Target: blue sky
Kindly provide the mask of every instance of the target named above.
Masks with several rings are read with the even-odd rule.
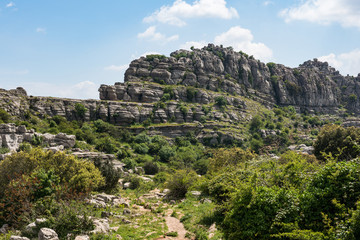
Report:
[[[201,47],[210,43],[232,46],[237,50],[241,50],[265,62],[271,61],[293,67],[297,66],[307,60],[317,58],[328,62],[343,74],[357,75],[360,71],[360,1],[356,0],[225,0],[156,0],[152,1],[138,0],[127,1],[113,0],[102,1],[98,0],[78,0],[74,1],[64,0],[0,0],[0,88],[10,89],[22,85],[31,95],[42,96],[52,96],[78,98],[98,98],[97,90],[100,85],[123,81],[123,75],[126,68],[132,60],[148,53],[159,53],[167,55],[180,48]]]

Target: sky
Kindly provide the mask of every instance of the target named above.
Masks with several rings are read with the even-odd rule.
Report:
[[[360,0],[166,0],[134,0],[130,1],[112,0],[103,1],[99,0],[0,0],[0,88],[11,89],[21,86],[27,90],[28,95],[64,97],[85,99],[89,98],[98,99],[98,89],[101,84],[111,85],[117,82],[123,82],[124,73],[131,61],[146,54],[157,53],[168,56],[172,52],[179,49],[201,48],[209,43],[232,47],[236,50],[245,52],[264,62],[275,62],[291,67],[296,67],[305,61],[315,58],[326,61],[342,73],[357,76],[360,71]]]

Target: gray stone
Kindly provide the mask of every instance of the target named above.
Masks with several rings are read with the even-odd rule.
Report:
[[[0,229],[0,234],[6,234],[7,233],[9,229],[9,225],[8,224],[4,224]]]
[[[87,235],[78,235],[80,236],[76,236],[75,239],[76,240],[90,240],[90,237]]]
[[[16,236],[11,236],[9,240],[30,240],[30,239],[26,237]]]
[[[95,226],[95,229],[90,232],[94,234],[99,233],[107,233],[111,230],[110,229],[109,223],[107,219],[95,219],[93,222]]]
[[[53,230],[49,228],[41,228],[38,234],[38,239],[41,240],[59,240],[57,233]]]

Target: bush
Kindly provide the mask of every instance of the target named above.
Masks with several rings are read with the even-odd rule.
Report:
[[[352,159],[360,155],[360,129],[355,127],[346,128],[336,125],[333,124],[329,125],[325,125],[320,131],[314,144],[314,153],[317,158],[321,160],[325,160],[323,153],[327,155],[331,154],[331,155],[339,160],[339,161]]]
[[[0,154],[5,154],[10,152],[10,149],[6,147],[0,147]]]
[[[139,143],[149,143],[151,142],[151,138],[144,132],[139,134],[135,137],[134,142]]]
[[[152,175],[154,175],[158,173],[159,172],[159,168],[156,162],[151,161],[147,161],[144,165],[143,167],[145,172],[145,174]]]
[[[192,170],[178,170],[172,175],[166,185],[167,187],[170,191],[168,195],[170,198],[181,199],[179,198],[184,198],[186,194],[192,185],[194,184],[198,177],[196,173]]]
[[[228,103],[225,97],[223,96],[217,96],[215,99],[216,106],[217,105],[220,107],[225,107]]]
[[[158,154],[160,158],[160,160],[164,162],[168,162],[170,158],[174,156],[175,155],[175,151],[169,146],[164,146],[159,150]]]
[[[0,110],[0,123],[9,123],[11,119],[11,117],[5,110],[1,109]]]
[[[244,150],[240,148],[233,148],[229,149],[221,148],[214,151],[213,150],[213,155],[209,160],[209,171],[212,172],[216,172],[221,171],[225,167],[234,167],[240,163],[249,161],[250,160],[256,157],[257,155],[249,150]]]
[[[110,154],[116,153],[118,151],[117,142],[113,139],[110,137],[103,137],[105,138],[101,138],[96,141],[96,145],[95,148],[100,151],[103,152]]]
[[[261,128],[263,124],[262,119],[259,115],[255,115],[252,119],[250,123],[250,130],[254,131],[259,129]]]
[[[149,148],[145,143],[141,143],[139,144],[135,144],[134,149],[135,152],[141,154],[147,154],[149,150]]]
[[[105,182],[99,170],[93,165],[95,164],[83,160],[79,160],[73,156],[67,155],[63,152],[52,153],[51,151],[45,152],[38,148],[34,148],[27,152],[23,152],[15,153],[9,156],[4,160],[0,162],[0,198],[11,181],[22,175],[31,175],[35,170],[42,169],[46,171],[53,170],[55,175],[59,176],[61,185],[68,185],[69,187],[77,192],[88,192],[100,186]]]
[[[95,166],[100,170],[102,175],[105,179],[105,185],[101,186],[99,189],[101,190],[110,191],[118,186],[118,181],[120,178],[122,174],[121,170],[114,167],[114,163],[109,160],[103,161],[100,159],[96,159],[94,162]]]
[[[250,188],[241,189],[237,194],[234,200],[231,211],[227,213],[223,225],[224,234],[226,239],[271,239],[271,235],[277,233],[279,230],[273,222],[288,222],[294,219],[299,215],[295,203],[297,194],[288,190],[273,188],[259,187],[254,189]]]
[[[85,116],[85,115],[88,110],[84,105],[80,103],[76,103],[75,105],[75,109],[76,115],[80,118],[78,119],[84,120]]]

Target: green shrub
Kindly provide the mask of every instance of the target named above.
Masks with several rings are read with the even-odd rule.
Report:
[[[11,117],[4,109],[0,109],[0,124],[3,123],[9,123],[11,119]]]
[[[167,187],[170,191],[168,195],[171,198],[179,199],[180,198],[184,198],[186,194],[192,185],[194,184],[198,177],[196,173],[194,171],[190,170],[178,170],[172,175],[166,184]]]
[[[198,92],[199,91],[194,88],[194,87],[188,86],[190,87],[186,87],[187,96],[187,100],[190,102],[192,102]]]
[[[0,199],[9,182],[22,175],[31,175],[36,169],[43,169],[47,171],[53,170],[55,175],[57,175],[60,179],[60,184],[64,184],[68,186],[72,189],[78,192],[88,192],[100,186],[105,182],[99,170],[93,165],[95,164],[83,160],[79,160],[73,156],[67,155],[63,152],[52,153],[51,151],[45,152],[38,148],[34,148],[27,152],[23,152],[15,153],[9,156],[4,160],[0,162]]]
[[[170,158],[174,156],[175,155],[175,151],[169,146],[164,146],[159,150],[158,154],[160,158],[160,160],[164,162],[168,162]]]
[[[217,96],[215,99],[216,106],[217,105],[220,107],[225,107],[228,103],[225,97],[223,96]]]
[[[75,105],[75,109],[76,115],[80,118],[78,119],[84,120],[85,116],[85,115],[88,110],[84,105],[80,103],[76,103]]]
[[[166,57],[165,55],[155,54],[149,54],[151,55],[146,55],[146,60],[148,61],[152,61],[156,58],[160,60],[166,58]]]
[[[329,125],[325,125],[320,131],[314,144],[314,153],[317,158],[321,160],[326,160],[322,153],[329,154],[338,159],[339,161],[344,160],[349,160],[354,158],[360,155],[360,145],[359,147],[360,139],[360,129],[355,127],[346,128],[336,125],[333,124]]]
[[[118,150],[117,144],[115,140],[110,137],[103,137],[105,138],[101,138],[97,140],[96,139],[96,143],[95,148],[100,151],[103,152],[110,154],[116,153]]]
[[[26,152],[31,150],[31,148],[32,148],[30,143],[24,142],[20,144],[19,147],[18,151],[26,151]]]
[[[135,144],[134,146],[134,150],[136,153],[143,154],[147,154],[149,150],[149,148],[145,143],[141,143],[139,144]]]
[[[149,143],[151,142],[151,138],[144,132],[139,134],[135,137],[134,142],[139,143]]]
[[[0,147],[0,154],[5,154],[10,152],[10,149],[6,147]]]
[[[147,161],[144,165],[143,167],[145,172],[145,174],[152,175],[154,175],[158,173],[159,172],[159,168],[157,163],[152,161]]]
[[[255,131],[259,129],[263,126],[263,122],[261,117],[259,115],[255,115],[250,122],[250,130]]]
[[[275,188],[259,187],[255,189],[251,188],[240,189],[235,198],[231,210],[226,215],[223,224],[223,230],[226,239],[271,239],[271,235],[276,233],[280,230],[272,224],[277,221],[286,222],[293,220],[297,217],[299,213],[295,204],[297,194],[288,190]]]
[[[118,186],[118,181],[121,177],[122,173],[120,169],[115,168],[113,162],[108,160],[104,161],[100,159],[95,159],[94,163],[96,167],[100,170],[102,175],[105,179],[105,185],[104,185],[99,188],[101,190],[110,191]]]

